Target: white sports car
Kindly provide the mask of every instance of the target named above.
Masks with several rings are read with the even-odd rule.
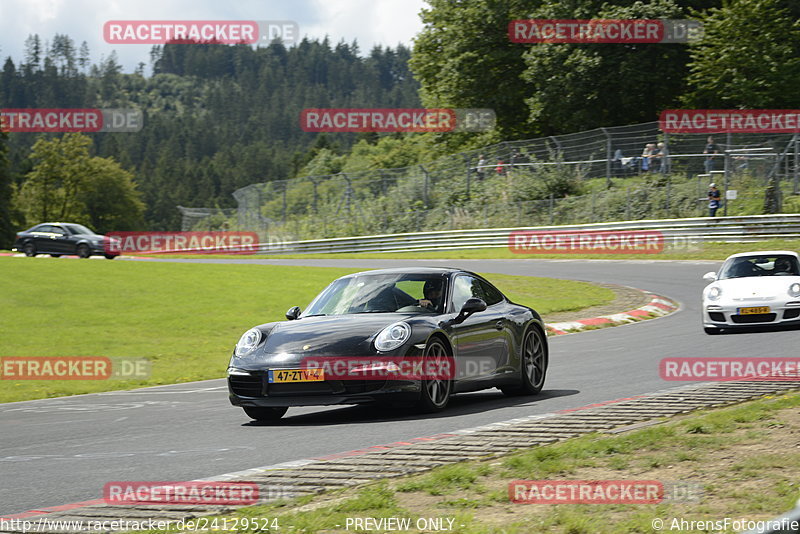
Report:
[[[790,251],[757,251],[731,255],[727,259],[718,273],[712,272],[706,273],[702,278],[711,282],[703,291],[703,325],[706,334],[718,334],[724,329],[772,325],[800,324],[800,259],[797,253]]]

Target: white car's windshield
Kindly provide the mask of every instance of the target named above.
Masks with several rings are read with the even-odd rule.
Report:
[[[800,275],[800,267],[797,260],[794,256],[786,255],[755,255],[732,258],[728,260],[721,271],[720,280],[724,279],[763,276],[796,276]]]
[[[400,312],[405,313],[442,313],[444,300],[443,293],[445,278],[441,275],[419,275],[409,274],[375,275],[365,274],[336,280],[314,299],[302,316],[371,313]]]

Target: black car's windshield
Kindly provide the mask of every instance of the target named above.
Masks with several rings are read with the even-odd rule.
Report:
[[[445,279],[444,275],[386,274],[377,275],[365,274],[336,280],[314,299],[302,316],[306,317],[314,315],[332,315],[397,312],[404,313],[442,313],[444,303]]]
[[[84,226],[79,224],[66,224],[62,226],[64,226],[74,235],[94,235],[96,234]]]
[[[789,255],[755,255],[751,256],[743,256],[730,259],[723,267],[719,279],[739,278],[761,276],[796,276],[800,274],[800,268],[796,257]]]

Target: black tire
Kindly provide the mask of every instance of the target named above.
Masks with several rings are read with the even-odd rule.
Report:
[[[33,243],[29,242],[23,245],[23,253],[28,257],[34,257],[37,255],[35,246]]]
[[[81,258],[83,259],[88,258],[91,256],[91,251],[87,244],[82,244],[77,247],[77,255]]]
[[[61,257],[61,254],[50,254],[51,257],[57,258]]]
[[[252,419],[261,422],[272,422],[280,420],[287,411],[289,407],[243,407],[244,412]]]
[[[415,407],[418,412],[425,413],[434,413],[444,410],[449,402],[450,396],[452,392],[452,381],[448,379],[437,379],[433,380],[421,380],[421,387],[420,398]],[[439,360],[451,357],[445,345],[441,340],[435,338],[429,341],[425,349],[424,356],[425,360],[432,359]]]
[[[118,255],[108,254],[104,254],[104,257],[109,260],[112,260],[116,258],[117,256]]]
[[[722,330],[718,328],[712,328],[704,327],[704,332],[708,335],[718,335],[722,333]]]
[[[545,349],[545,343],[543,335],[539,329],[532,327],[527,330],[521,346],[520,363],[520,385],[511,387],[502,387],[501,391],[508,396],[533,395],[538,394],[542,389],[545,381],[548,362],[548,356]]]

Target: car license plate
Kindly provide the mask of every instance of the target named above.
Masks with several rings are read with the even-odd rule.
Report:
[[[739,308],[739,315],[765,314],[770,313],[770,307],[766,306],[760,307],[745,307]]]
[[[311,382],[324,381],[324,370],[321,368],[315,368],[313,369],[296,369],[274,370],[269,370],[268,377],[268,383],[275,383]]]

